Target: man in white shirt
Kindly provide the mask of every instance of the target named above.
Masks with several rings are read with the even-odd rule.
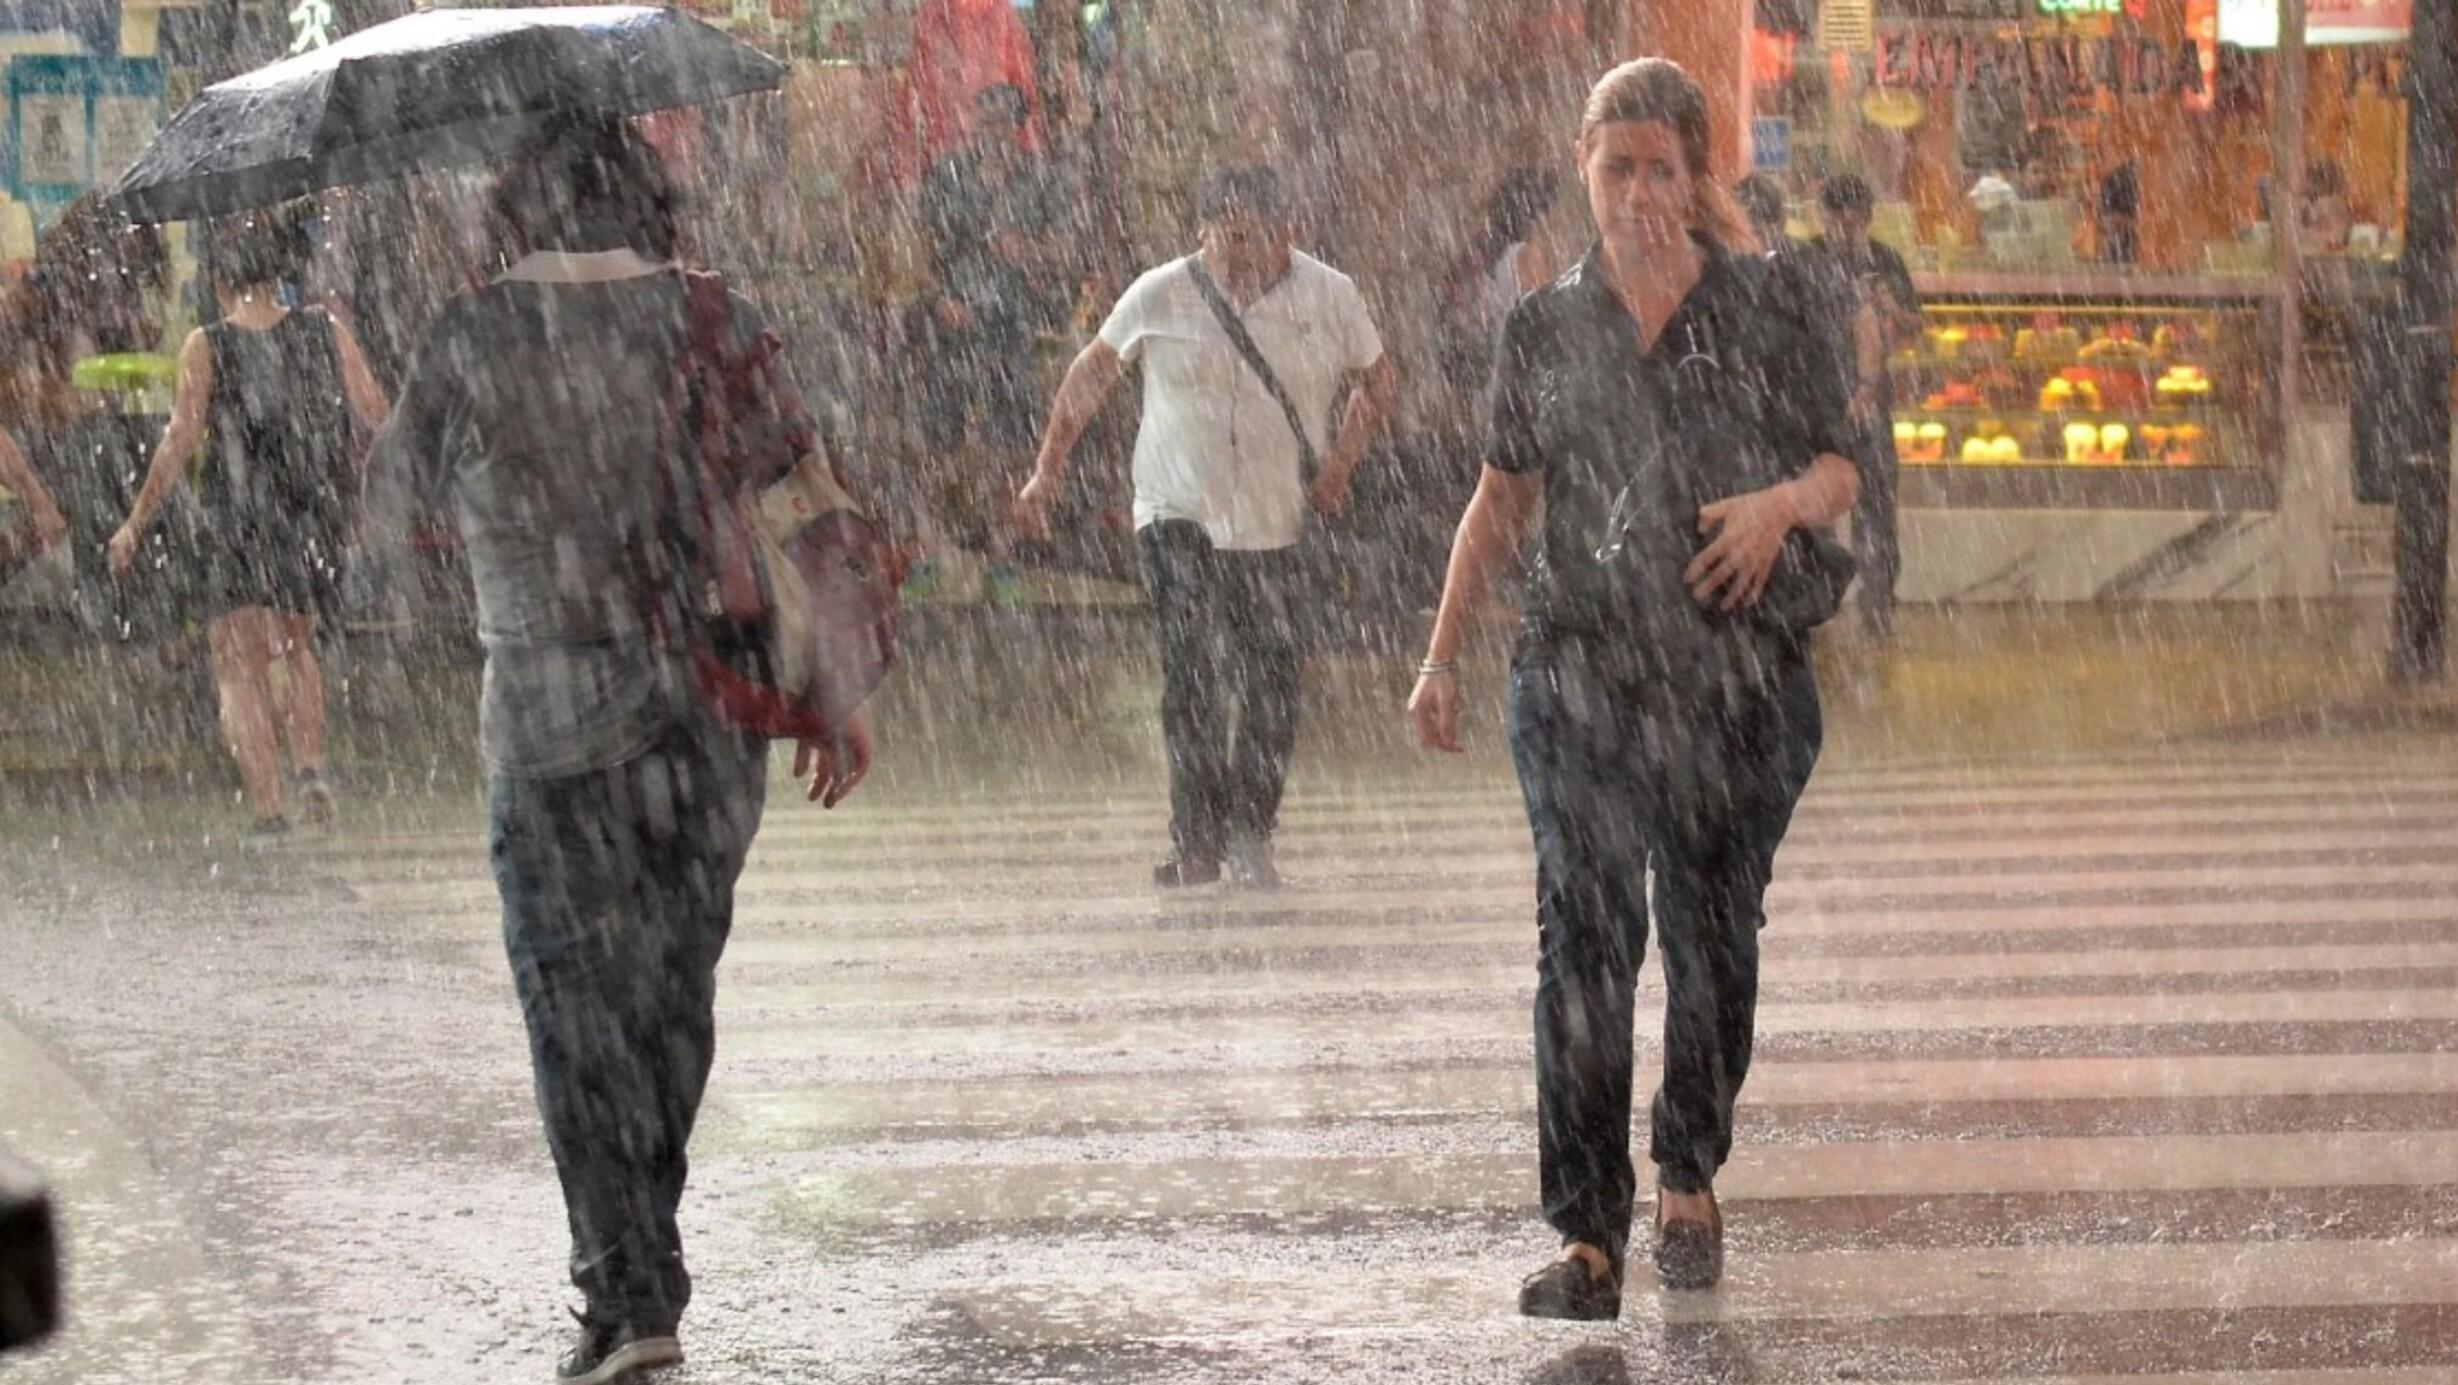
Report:
[[[1169,762],[1174,853],[1154,871],[1163,887],[1210,883],[1226,868],[1240,884],[1276,884],[1270,846],[1299,714],[1299,648],[1291,613],[1302,577],[1295,554],[1313,512],[1336,515],[1346,503],[1355,469],[1396,396],[1396,377],[1361,296],[1349,277],[1292,248],[1291,212],[1282,180],[1268,168],[1239,167],[1213,174],[1199,201],[1200,251],[1146,272],[1122,295],[1096,339],[1074,360],[1060,388],[1017,514],[1029,531],[1045,531],[1074,444],[1129,364],[1143,366],[1143,406],[1133,464],[1138,546],[1156,617],[1164,676],[1162,717]],[[1206,276],[1247,331],[1286,399],[1276,397],[1205,295]],[[1345,393],[1346,403],[1336,434],[1329,419]]]

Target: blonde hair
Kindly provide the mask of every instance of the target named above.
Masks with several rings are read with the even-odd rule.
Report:
[[[1711,172],[1709,115],[1703,91],[1681,66],[1666,58],[1650,57],[1626,61],[1607,72],[1593,87],[1584,108],[1579,139],[1584,143],[1601,125],[1658,121],[1673,129],[1694,187],[1691,224],[1733,253],[1756,253],[1761,248],[1745,214]]]

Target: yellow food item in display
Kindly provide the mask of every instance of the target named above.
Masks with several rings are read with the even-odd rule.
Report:
[[[1979,437],[1973,436],[1965,439],[1961,448],[1961,460],[1967,464],[1979,464],[1989,461],[1989,442]]]
[[[2130,438],[2130,431],[2126,425],[2119,423],[2112,423],[2101,427],[2099,437],[2099,448],[2102,460],[2113,463],[2123,461]]]
[[[2022,460],[2022,451],[2018,440],[2011,436],[1999,436],[1990,441],[1988,449],[1988,461],[1999,464],[2016,464]]]
[[[2063,431],[2067,463],[2074,465],[2087,465],[2093,461],[2098,442],[2099,433],[2096,427],[2087,423],[2073,423],[2067,425]]]

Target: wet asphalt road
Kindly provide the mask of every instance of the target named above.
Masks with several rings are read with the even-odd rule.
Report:
[[[1843,767],[1822,772],[1777,874],[1757,1069],[1745,1094],[1741,1153],[1725,1177],[1733,1271],[1718,1295],[1633,1294],[1618,1327],[1531,1325],[1511,1316],[1514,1287],[1551,1249],[1536,1211],[1526,1011],[1533,940],[1524,824],[1491,756],[1442,779],[1303,773],[1284,837],[1285,891],[1160,897],[1142,880],[1163,839],[1155,785],[1094,774],[1029,793],[906,788],[831,817],[779,795],[749,875],[721,987],[720,1052],[684,1217],[699,1288],[674,1382],[1484,1382],[2225,1379],[2280,1385],[2410,1385],[2458,1380],[2458,766],[2440,743],[2210,749],[1974,769]],[[257,861],[156,816],[154,845],[19,847],[0,927],[0,1135],[62,1184],[76,1261],[76,1328],[48,1353],[0,1367],[2,1383],[544,1381],[562,1340],[561,1213],[536,1125],[473,804],[461,798],[358,811],[342,833]]]

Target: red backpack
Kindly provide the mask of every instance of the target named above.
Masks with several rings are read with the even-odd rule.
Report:
[[[726,283],[714,274],[684,272],[686,328],[669,417],[681,426],[672,452],[683,465],[668,507],[680,530],[669,547],[684,558],[680,569],[662,576],[686,583],[685,630],[674,631],[652,603],[653,624],[672,647],[687,648],[704,696],[720,720],[767,739],[830,740],[881,682],[894,661],[901,560],[880,529],[856,507],[809,411],[778,362],[784,346],[771,330],[741,341]]]

